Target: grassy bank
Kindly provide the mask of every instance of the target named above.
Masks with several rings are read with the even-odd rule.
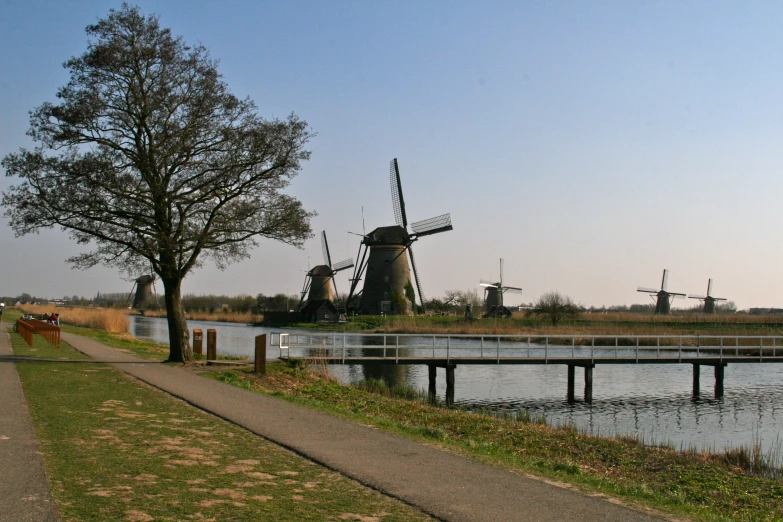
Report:
[[[783,482],[747,471],[763,471],[763,459],[747,450],[717,454],[676,451],[670,448],[645,446],[633,438],[602,438],[582,434],[573,429],[549,427],[538,422],[522,422],[511,419],[498,419],[462,411],[448,410],[419,401],[394,398],[388,390],[370,385],[363,389],[339,384],[326,376],[280,363],[270,366],[268,376],[259,378],[248,371],[217,371],[212,374],[215,379],[251,390],[274,395],[290,401],[408,437],[496,465],[575,485],[587,491],[608,494],[630,503],[706,520],[783,520]]]
[[[128,377],[104,364],[38,363],[17,363],[57,507],[63,520],[94,521],[117,520],[141,521],[164,520],[380,520],[389,521],[428,520],[425,514],[319,466],[288,451]],[[19,335],[11,333],[15,353],[22,355],[30,351]],[[64,343],[60,356],[79,354]]]

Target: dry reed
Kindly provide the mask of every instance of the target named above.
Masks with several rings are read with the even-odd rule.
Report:
[[[22,305],[17,307],[27,313],[35,315],[51,315],[53,312],[59,314],[61,323],[65,323],[115,333],[125,333],[129,332],[129,320],[127,316],[127,310],[102,308],[77,308],[73,307],[61,308],[54,308],[53,306],[35,305]]]
[[[370,329],[376,333],[402,333],[510,335],[532,336],[551,335],[600,335],[619,336],[700,335],[708,337],[712,335],[766,335],[779,332],[783,327],[783,316],[720,315],[658,316],[636,314],[608,313],[604,314],[583,314],[574,320],[564,321],[556,327],[545,321],[526,321],[521,314],[515,314],[513,319],[483,319],[471,321],[449,320],[442,321],[437,317],[388,316]]]
[[[260,323],[263,319],[263,314],[255,314],[248,312],[244,313],[234,312],[206,312],[197,311],[193,312],[186,312],[185,315],[187,320],[202,321],[227,322],[235,323],[252,324]],[[144,311],[144,315],[150,317],[166,317],[166,310],[150,311]]]

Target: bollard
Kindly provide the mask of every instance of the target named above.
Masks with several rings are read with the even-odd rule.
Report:
[[[216,356],[217,348],[216,343],[216,329],[207,329],[207,360],[212,361],[216,360]]]
[[[203,355],[203,333],[201,329],[193,329],[193,352],[196,354]]]
[[[254,373],[261,375],[266,375],[266,353],[267,343],[266,334],[262,334],[255,337],[255,354]]]

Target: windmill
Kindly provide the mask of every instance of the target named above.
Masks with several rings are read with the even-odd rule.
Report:
[[[147,275],[142,275],[136,279],[127,299],[128,303],[130,303],[131,296],[135,294],[131,308],[136,309],[143,309],[145,305],[154,299],[157,303],[157,295],[154,288],[155,276],[151,274]]]
[[[512,315],[510,310],[504,306],[503,297],[505,293],[509,293],[522,294],[522,288],[503,285],[503,274],[504,260],[500,257],[500,277],[499,282],[493,282],[480,280],[480,286],[484,287],[484,292],[485,312],[484,317],[504,317],[508,318]]]
[[[664,268],[662,281],[660,290],[643,287],[639,287],[636,291],[650,294],[651,296],[656,295],[656,300],[655,315],[663,315],[670,314],[671,308],[671,300],[675,298],[683,298],[687,295],[683,293],[670,292],[667,290],[668,274],[668,270]]]
[[[349,306],[363,314],[376,315],[383,313],[396,314],[413,314],[415,295],[412,284],[408,259],[409,255],[420,304],[423,311],[425,300],[411,244],[422,237],[452,230],[450,214],[445,214],[411,224],[411,232],[408,232],[408,223],[397,159],[390,162],[391,193],[396,225],[376,228],[368,234],[363,234],[359,250],[359,263],[354,269],[348,300]],[[356,294],[356,288],[363,275],[365,280],[362,290]],[[359,299],[358,307],[353,303]]]
[[[690,295],[689,298],[698,299],[704,302],[703,313],[708,314],[716,314],[716,301],[724,301],[728,299],[724,298],[718,298],[712,296],[712,279],[708,279],[708,284],[706,296],[702,296]]]
[[[340,262],[333,265],[331,259],[326,233],[322,231],[321,238],[321,242],[324,264],[315,266],[307,272],[301,294],[301,298],[297,310],[301,310],[306,295],[308,306],[312,303],[326,301],[333,303],[337,293],[336,282],[334,277],[337,272],[353,267],[354,265],[353,259],[348,259]]]

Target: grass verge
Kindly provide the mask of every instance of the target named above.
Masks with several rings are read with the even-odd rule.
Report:
[[[645,446],[633,438],[610,439],[585,435],[574,429],[558,428],[510,419],[497,419],[473,413],[439,408],[422,402],[393,398],[387,389],[373,384],[363,387],[347,386],[302,367],[293,367],[281,363],[268,366],[268,375],[260,378],[247,371],[214,371],[211,376],[217,380],[252,390],[277,396],[293,402],[450,450],[494,465],[523,471],[575,485],[587,491],[605,493],[634,504],[652,507],[676,514],[707,520],[783,520],[783,485],[781,481],[748,474],[728,455],[676,451],[670,448]]]
[[[401,521],[430,519],[425,514],[317,465],[244,430],[190,406],[102,364],[42,363],[17,363],[56,504],[63,520],[94,521],[117,520],[140,521],[165,520],[330,520]]]

